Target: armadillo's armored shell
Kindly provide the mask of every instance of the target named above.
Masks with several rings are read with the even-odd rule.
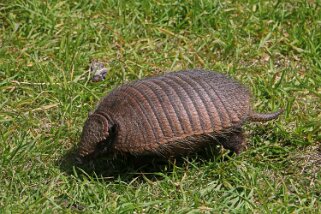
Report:
[[[166,148],[172,148],[174,153],[177,142],[181,142],[180,146],[184,147],[183,143],[188,141],[196,144],[200,144],[204,141],[208,141],[207,137],[214,137],[230,131],[240,126],[248,117],[250,110],[250,96],[248,91],[245,87],[222,74],[213,72],[197,71],[195,70],[169,73],[162,76],[149,78],[126,84],[116,89],[101,101],[95,112],[103,112],[111,117],[117,126],[117,133],[112,146],[115,150],[137,154],[144,154],[161,152]]]

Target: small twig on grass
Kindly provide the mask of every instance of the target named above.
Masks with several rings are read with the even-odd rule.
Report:
[[[22,81],[22,82],[15,80],[13,80],[10,82],[15,84],[22,85],[33,85],[42,86],[57,85],[61,85],[65,83],[53,82],[55,83],[43,82],[37,82],[39,83],[32,82],[28,82]],[[81,80],[86,79],[85,77],[81,77],[85,75],[82,75],[77,78],[74,79],[78,81]],[[73,80],[74,81],[68,81],[67,83],[77,82]]]
[[[24,82],[15,81],[17,80],[12,80],[11,83],[14,83],[19,85],[23,84],[28,85],[60,85],[63,83],[40,83],[26,82],[22,81]]]
[[[51,104],[39,107],[32,110],[30,111],[33,112],[38,111],[42,111],[50,109],[58,106],[57,102],[56,104]]]

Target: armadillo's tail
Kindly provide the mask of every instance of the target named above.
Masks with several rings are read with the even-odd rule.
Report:
[[[277,111],[272,113],[261,113],[251,112],[249,116],[249,120],[255,122],[264,122],[278,118],[278,116],[285,110],[281,109]]]

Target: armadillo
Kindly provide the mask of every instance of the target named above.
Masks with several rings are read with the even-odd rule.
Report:
[[[84,125],[80,142],[78,148],[78,153],[81,158],[103,151],[110,154],[151,155],[169,157],[182,155],[194,152],[211,144],[220,144],[225,148],[238,154],[246,148],[246,144],[243,134],[242,125],[247,122],[262,122],[275,119],[282,113],[282,109],[272,113],[257,113],[251,107],[249,90],[243,85],[223,74],[214,71],[194,70],[167,73],[161,76],[150,77],[125,84],[115,89],[101,100],[94,112],[89,115]]]

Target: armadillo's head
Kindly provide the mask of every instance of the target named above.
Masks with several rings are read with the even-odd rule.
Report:
[[[97,113],[94,113],[90,115],[85,123],[82,133],[81,140],[79,145],[78,152],[79,156],[82,157],[92,154],[95,151],[97,144],[101,142],[106,140],[109,136],[109,124],[108,120],[105,115]]]

